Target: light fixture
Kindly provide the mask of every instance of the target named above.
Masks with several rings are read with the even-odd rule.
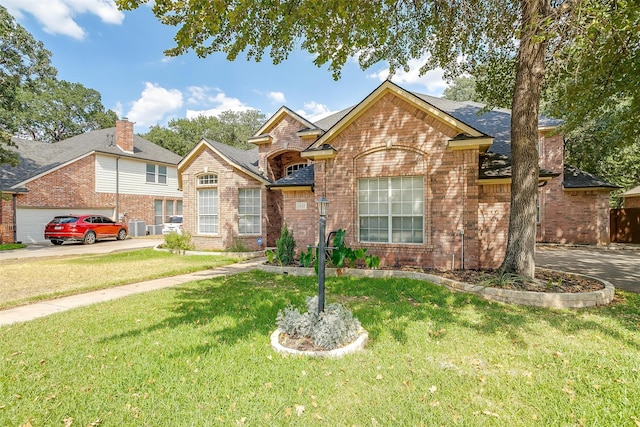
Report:
[[[330,201],[323,196],[318,200],[317,199],[319,215],[322,217],[326,217],[327,213],[327,209],[329,202]]]

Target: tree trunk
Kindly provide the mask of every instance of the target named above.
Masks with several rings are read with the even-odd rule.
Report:
[[[512,104],[511,129],[511,148],[512,174],[510,216],[506,254],[500,269],[532,278],[535,272],[535,262],[534,257],[535,247],[539,165],[538,142],[538,116],[540,95],[545,69],[545,56],[546,44],[543,40],[543,29],[540,22],[549,14],[550,7],[545,0],[523,0],[521,4],[522,22],[522,30],[517,60],[516,81]]]

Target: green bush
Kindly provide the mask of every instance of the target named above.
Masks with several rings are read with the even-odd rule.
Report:
[[[294,257],[296,244],[292,233],[285,224],[282,229],[280,238],[276,242],[277,249],[276,252],[276,257],[278,261],[281,265],[290,265],[294,264]]]
[[[165,235],[165,247],[172,251],[184,254],[186,251],[194,249],[191,239],[191,234],[183,229],[182,234],[173,231]]]
[[[307,297],[307,313],[300,313],[297,308],[289,307],[277,313],[276,324],[280,330],[292,336],[307,336],[311,338],[314,344],[328,350],[341,347],[355,341],[360,333],[361,325],[358,319],[353,316],[349,309],[339,304],[329,304],[322,313],[318,313],[318,296],[313,297]]]

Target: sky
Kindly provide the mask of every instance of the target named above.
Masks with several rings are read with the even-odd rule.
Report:
[[[100,93],[104,107],[133,122],[137,133],[144,133],[153,125],[166,126],[171,119],[193,118],[199,115],[214,116],[226,110],[241,111],[257,109],[268,117],[284,105],[312,121],[358,103],[388,77],[388,67],[382,63],[362,71],[355,60],[351,60],[343,67],[341,80],[335,81],[327,67],[319,68],[313,64],[313,56],[305,51],[295,51],[282,63],[274,66],[267,54],[259,64],[241,54],[235,61],[230,61],[222,54],[213,54],[203,59],[190,52],[177,57],[168,57],[162,52],[175,46],[174,37],[176,28],[161,24],[147,4],[133,11],[119,11],[112,0],[0,0],[0,5],[4,6],[17,21],[52,53],[52,65],[58,69],[58,79],[81,84]],[[420,61],[416,61],[410,71],[397,73],[391,80],[408,90],[440,97],[446,87],[441,69],[419,76]]]

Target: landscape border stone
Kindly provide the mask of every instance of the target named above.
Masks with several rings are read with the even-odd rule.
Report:
[[[270,338],[272,347],[278,352],[284,354],[323,358],[339,358],[349,354],[363,350],[368,342],[368,332],[363,329],[356,340],[346,346],[332,350],[314,351],[307,351],[299,350],[283,346],[279,341],[280,334],[284,333],[279,329],[277,329],[272,333]]]
[[[428,281],[435,284],[443,286],[451,290],[475,294],[489,300],[512,304],[550,308],[583,308],[607,305],[613,301],[615,290],[614,286],[608,281],[594,277],[572,273],[584,277],[596,280],[603,284],[604,289],[595,291],[578,293],[560,293],[523,291],[483,286],[461,282],[426,273],[414,271],[350,269],[342,269],[342,274],[357,277],[371,277],[382,278],[386,277],[405,278]],[[300,276],[310,276],[315,275],[314,269],[294,266],[273,266],[264,264],[257,267],[262,271]],[[336,268],[327,268],[325,273],[327,277],[338,276]]]

